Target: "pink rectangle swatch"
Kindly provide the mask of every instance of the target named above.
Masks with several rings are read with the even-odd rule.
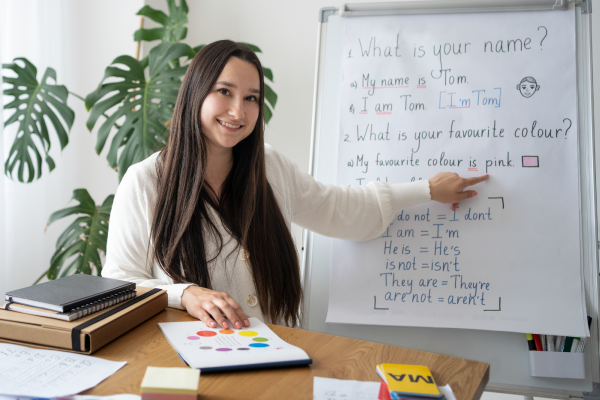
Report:
[[[523,167],[539,167],[539,160],[538,156],[524,156],[523,155],[522,160]]]

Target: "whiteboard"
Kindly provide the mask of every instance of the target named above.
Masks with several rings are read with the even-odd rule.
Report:
[[[326,323],[330,269],[333,240],[307,232],[305,243],[305,327],[310,330],[357,338],[489,362],[491,366],[488,390],[505,391],[512,393],[534,393],[545,396],[581,396],[583,392],[592,391],[592,382],[600,381],[598,370],[598,321],[596,229],[593,139],[590,59],[590,36],[589,15],[576,11],[578,112],[579,132],[579,169],[581,240],[581,257],[584,267],[584,272],[587,310],[595,322],[591,329],[592,338],[586,351],[587,376],[585,380],[529,378],[526,344],[521,333],[491,332],[456,329],[429,329],[410,327],[370,326]],[[315,105],[311,165],[313,175],[322,182],[331,183],[336,182],[336,174],[340,105],[340,75],[344,32],[342,18],[334,11],[326,20],[319,24],[319,39],[317,71],[315,89]]]
[[[552,12],[545,11],[345,17],[345,39],[342,62],[340,123],[336,185],[360,186],[375,180],[397,183],[426,179],[440,172],[455,172],[467,178],[490,173],[490,179],[473,187],[480,195],[462,202],[453,212],[448,205],[433,202],[407,207],[393,219],[381,237],[365,242],[334,240],[327,322],[410,326],[479,329],[583,337],[588,337],[580,259],[576,65],[575,48],[575,7],[573,3],[566,11]]]

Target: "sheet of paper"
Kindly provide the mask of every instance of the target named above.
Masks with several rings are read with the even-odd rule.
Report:
[[[454,213],[448,205],[433,202],[409,208],[398,214],[382,237],[363,243],[334,240],[327,322],[496,330],[574,336],[588,336],[581,270],[577,91],[575,41],[575,8],[572,3],[569,11],[511,12],[363,17],[345,19],[339,142],[336,182],[341,185],[365,185],[370,181],[400,183],[432,178],[437,172],[450,171],[467,178],[489,173],[490,179],[473,187],[479,195],[462,202]]]
[[[141,396],[133,394],[117,394],[110,396],[100,396],[82,395],[78,395],[70,397],[74,400],[140,400]]]
[[[120,362],[110,361],[94,357],[58,351],[37,349],[5,343],[0,343],[0,395],[26,396],[44,398],[62,397],[72,395],[96,386],[124,366],[127,362]]]
[[[159,327],[171,344],[185,361],[194,368],[210,368],[239,365],[247,365],[310,359],[303,350],[284,341],[280,338],[267,326],[256,318],[250,318],[250,327],[241,329],[232,329],[228,330],[209,328],[201,321],[158,323]]]
[[[349,400],[377,400],[380,386],[380,382],[368,382],[352,380],[346,380],[318,377],[315,376],[313,383],[313,400],[336,400],[340,399]]]
[[[440,391],[443,393],[447,400],[456,400],[456,398],[449,384],[448,384],[444,386],[439,386]]]
[[[380,386],[380,382],[368,382],[352,380],[347,380],[319,377],[314,377],[313,390],[313,400],[377,400]],[[447,400],[456,400],[450,385],[439,386],[440,391],[444,394]]]
[[[117,395],[105,396],[79,395],[49,399],[48,400],[106,400],[140,400],[142,396],[131,394],[115,394]],[[38,397],[11,396],[10,396],[0,395],[0,400],[45,400]]]

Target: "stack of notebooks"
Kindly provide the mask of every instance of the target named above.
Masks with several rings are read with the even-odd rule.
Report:
[[[403,399],[412,400],[445,399],[444,395],[439,390],[428,367],[424,366],[393,364],[380,364],[376,366],[376,370],[381,379],[381,384],[378,399],[382,400]]]
[[[8,292],[5,294],[6,303],[0,310],[0,339],[18,344],[33,344],[54,349],[63,349],[90,354],[108,343],[166,308],[168,301],[166,291],[155,288],[136,287],[135,283],[89,275],[78,274]]]
[[[12,291],[6,293],[4,309],[29,314],[69,321],[75,320],[129,299],[136,296],[136,287],[135,283],[111,279],[91,275],[77,274],[55,280]]]

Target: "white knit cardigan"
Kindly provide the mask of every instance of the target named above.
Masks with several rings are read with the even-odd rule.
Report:
[[[319,183],[270,146],[265,144],[266,173],[285,221],[290,229],[292,222],[320,234],[355,241],[369,240],[380,236],[390,224],[396,213],[405,208],[430,201],[429,181],[425,180],[401,184],[391,184],[372,182],[365,186],[355,187],[336,186]],[[182,291],[192,283],[174,283],[156,264],[150,265],[151,250],[149,252],[151,225],[157,194],[156,154],[129,168],[117,190],[111,214],[107,247],[107,258],[102,273],[104,277],[130,281],[144,287],[157,287],[168,291],[168,307],[181,308]],[[213,211],[213,220],[224,239],[224,245],[220,253],[209,265],[212,289],[228,293],[243,309],[247,315],[264,320],[257,297],[251,273],[243,252],[232,254],[237,245]],[[209,259],[218,252],[216,240],[205,243]]]

